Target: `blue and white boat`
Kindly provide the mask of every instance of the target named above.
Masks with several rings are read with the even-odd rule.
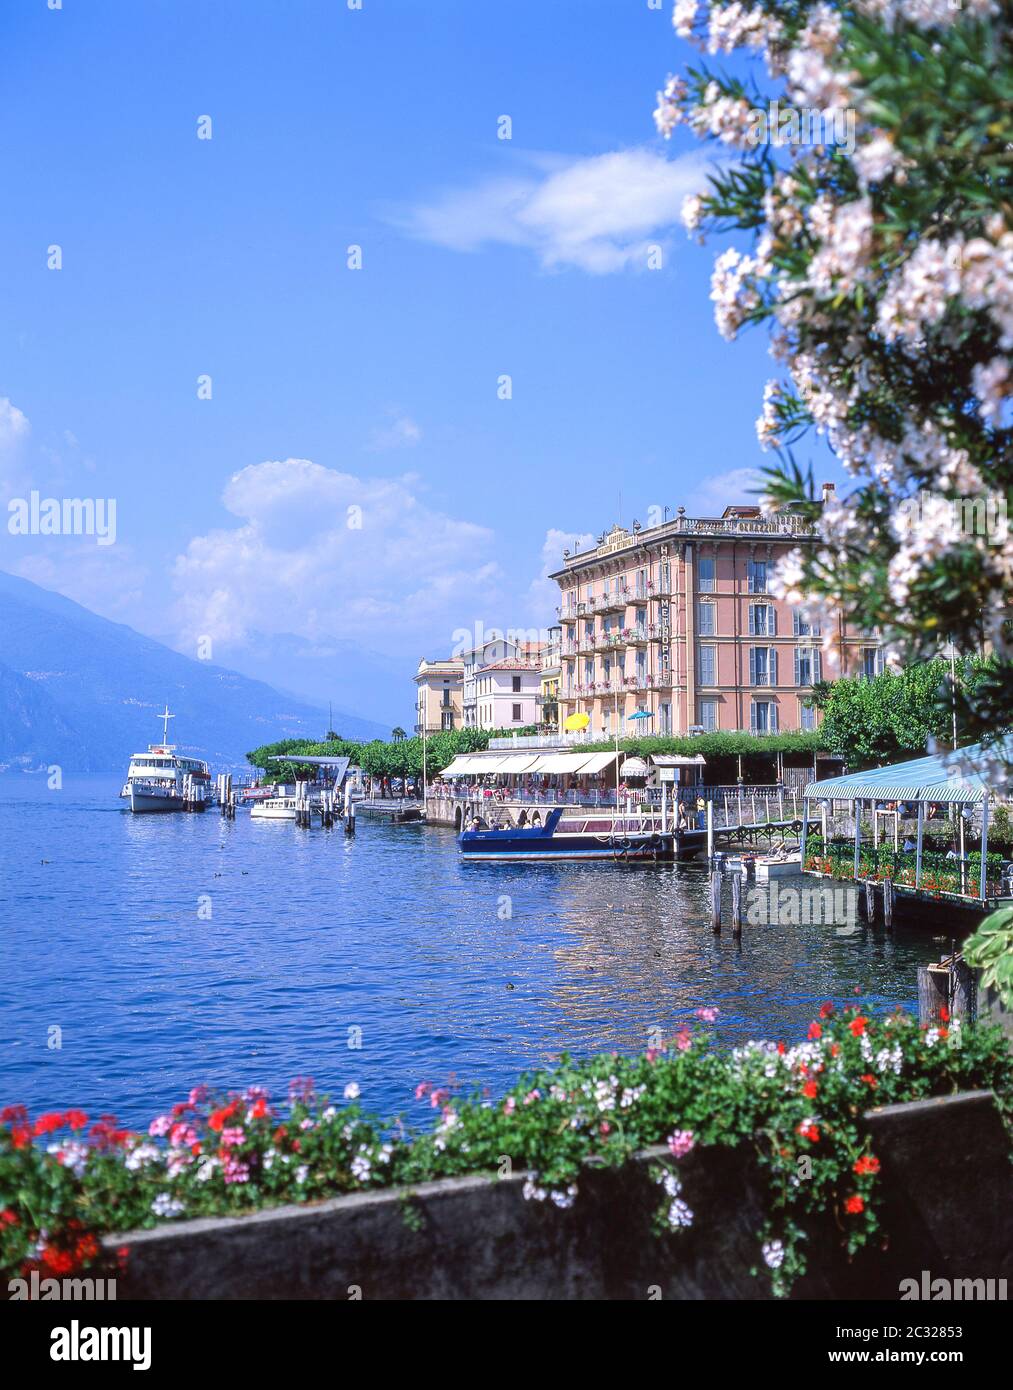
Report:
[[[659,820],[649,815],[615,815],[590,812],[574,812],[568,807],[556,807],[547,813],[544,824],[463,830],[459,837],[460,852],[466,860],[485,862],[579,860],[610,860],[621,863],[670,859],[673,854],[673,835],[662,832]],[[564,810],[569,817],[563,820]]]

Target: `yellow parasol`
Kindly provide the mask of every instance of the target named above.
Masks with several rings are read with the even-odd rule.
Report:
[[[590,717],[587,713],[577,712],[567,717],[564,723],[564,730],[569,731],[582,730],[587,728],[590,722]]]

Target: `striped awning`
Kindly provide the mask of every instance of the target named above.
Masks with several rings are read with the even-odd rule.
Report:
[[[871,769],[808,784],[803,793],[806,798],[819,799],[930,802],[957,804],[976,804],[985,801],[991,790],[987,780],[980,743],[957,751],[961,760],[981,761],[981,770],[960,771],[952,762],[953,755],[933,755],[876,769]],[[1003,757],[1013,757],[1013,737],[1002,740]],[[993,745],[988,751],[997,751],[1000,745]]]

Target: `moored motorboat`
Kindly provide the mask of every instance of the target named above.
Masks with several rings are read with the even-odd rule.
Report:
[[[465,829],[459,836],[460,852],[465,859],[497,862],[523,860],[610,860],[618,862],[653,861],[673,856],[673,838],[671,832],[663,833],[654,817],[590,814],[579,815],[563,820],[565,807],[557,807],[547,813],[544,825],[510,825],[499,827]]]

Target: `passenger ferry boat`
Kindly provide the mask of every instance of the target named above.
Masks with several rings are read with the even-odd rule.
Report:
[[[660,821],[650,815],[570,814],[571,818],[562,820],[566,807],[556,807],[547,813],[544,824],[463,830],[459,837],[459,848],[464,859],[498,862],[510,861],[598,859],[619,862],[653,861],[672,858],[674,850],[674,834],[660,830]]]
[[[179,755],[167,741],[168,721],[175,716],[169,713],[166,705],[163,715],[163,741],[157,745],[150,745],[145,753],[136,753],[131,757],[126,781],[120,793],[120,798],[128,800],[131,813],[167,812],[188,809],[204,810],[211,798],[211,780],[207,763],[202,760]]]

